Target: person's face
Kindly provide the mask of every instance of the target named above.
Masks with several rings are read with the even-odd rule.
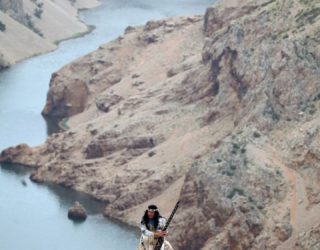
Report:
[[[147,215],[148,213],[148,217],[149,219],[153,219],[155,215],[155,212],[153,211],[149,211],[148,209]]]

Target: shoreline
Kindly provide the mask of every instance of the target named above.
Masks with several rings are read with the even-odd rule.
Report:
[[[70,120],[61,120],[59,126],[64,128],[68,121],[72,129],[65,133],[57,133],[49,137],[45,143],[31,150],[27,158],[30,163],[34,162],[38,169],[32,177],[34,182],[51,183],[89,194],[93,199],[104,201],[108,204],[102,214],[107,218],[115,220],[138,231],[138,223],[147,204],[157,202],[163,216],[168,216],[179,197],[185,181],[185,175],[189,170],[194,154],[201,153],[203,149],[190,147],[186,148],[180,144],[193,138],[187,135],[182,141],[171,140],[171,130],[165,135],[161,128],[151,135],[146,131],[132,135],[130,129],[127,134],[123,134],[125,142],[131,145],[132,149],[124,146],[123,150],[125,154],[121,154],[122,145],[117,145],[116,139],[111,147],[120,148],[114,154],[114,159],[107,159],[106,163],[102,159],[91,160],[90,156],[81,155],[96,133],[101,134],[101,128],[94,129],[97,123],[84,114],[77,117],[93,124],[87,124],[85,134],[80,134],[79,126],[75,126],[75,117]],[[127,106],[120,113],[120,129],[130,125],[124,119],[131,110],[131,105],[135,105],[129,97],[137,90],[137,84],[132,79],[135,72],[140,78],[139,85],[145,84],[138,90],[145,94],[149,95],[147,84],[155,87],[161,95],[166,95],[165,90],[162,86],[168,77],[172,77],[176,74],[186,75],[191,68],[198,65],[203,41],[203,15],[198,15],[168,18],[157,21],[150,21],[145,25],[136,27],[121,38],[116,39],[100,46],[98,51],[104,56],[96,57],[97,50],[83,57],[90,60],[83,65],[91,64],[97,60],[102,64],[100,71],[108,69],[108,73],[102,77],[108,81],[103,84],[115,86],[115,92],[126,99],[120,102],[129,102]],[[166,107],[161,107],[175,112],[172,113],[160,110],[150,122],[150,126],[158,126],[162,114],[169,114],[170,118],[182,125],[186,122],[182,119],[175,119],[177,108],[169,102]],[[110,115],[110,120],[115,121],[112,117],[116,111],[113,107],[107,116],[103,116],[106,121],[101,120],[101,125],[104,129],[106,123],[116,130],[118,125],[108,121]],[[152,64],[147,68],[138,62],[145,62],[151,55],[158,55],[159,50],[164,51],[162,57],[155,56]],[[188,155],[178,159],[172,153],[176,147],[182,150],[181,155]],[[82,63],[78,59],[75,63],[72,72],[81,70]],[[73,136],[78,134],[85,138],[79,145]],[[152,194],[152,183],[158,183],[157,195]],[[170,69],[168,65],[183,64],[181,67]],[[147,153],[159,144],[155,154]],[[129,187],[135,182],[143,184],[137,187]],[[138,109],[138,116],[145,117],[142,111]],[[158,109],[158,105],[152,100],[151,105]],[[162,170],[159,175],[155,174],[158,167]],[[98,106],[90,105],[90,112]],[[111,58],[120,59],[110,64]],[[168,119],[168,127],[174,126]],[[56,160],[66,160],[66,162],[53,162]],[[160,77],[154,80],[153,75],[159,75]],[[127,88],[130,96],[125,96]],[[171,147],[166,147],[167,143],[172,143]],[[129,63],[134,58],[135,64]],[[97,78],[96,85],[101,82]],[[69,69],[70,65],[61,70]],[[43,157],[36,156],[39,152]],[[82,81],[87,82],[86,76]],[[145,164],[138,164],[141,160]],[[77,73],[76,80],[80,77]],[[89,74],[88,79],[93,79]],[[201,131],[198,136],[203,136]],[[50,145],[47,149],[45,144]],[[127,73],[122,74],[120,70]],[[79,151],[70,152],[75,149]],[[168,141],[162,144],[163,140]],[[127,161],[131,161],[127,166]]]
[[[33,54],[20,59],[19,59],[13,63],[9,63],[4,67],[0,68],[0,73],[5,71],[5,70],[9,69],[14,66],[25,61],[26,60],[39,56],[47,54],[56,51],[59,47],[60,43],[70,40],[80,38],[85,36],[90,33],[97,28],[93,25],[87,24],[83,21],[81,19],[79,14],[83,11],[91,10],[95,8],[99,8],[102,4],[101,0],[97,0],[98,4],[89,8],[78,8],[76,17],[80,23],[84,24],[86,26],[86,30],[82,32],[76,32],[71,35],[71,36],[61,39],[53,41],[52,40],[52,45],[56,47],[53,47],[55,48],[40,52],[36,52]]]
[[[140,233],[139,226],[133,224],[127,223],[120,219],[107,215],[103,212],[105,208],[105,203],[99,200],[95,197],[88,193],[74,189],[71,189],[62,185],[56,183],[46,182],[39,182],[35,181],[31,178],[32,174],[37,168],[33,166],[23,165],[25,164],[2,163],[4,164],[0,164],[0,168],[2,168],[6,171],[11,173],[17,176],[17,172],[23,171],[23,175],[24,175],[35,185],[45,186],[48,189],[54,192],[57,188],[61,188],[70,193],[75,193],[78,195],[88,197],[85,199],[92,199],[96,203],[102,208],[98,207],[99,212],[91,214],[89,209],[88,217],[97,215],[101,215],[104,220],[106,219],[122,228],[126,230],[132,231],[138,236]],[[68,220],[67,215],[65,220]],[[87,209],[87,206],[84,207]]]
[[[144,52],[144,48],[136,44],[135,41],[139,41],[141,35],[149,36],[152,31],[157,30],[159,38],[164,40],[163,48],[167,49],[171,44],[180,43],[182,46],[172,59],[172,64],[183,59],[182,53],[189,37],[199,42],[193,44],[190,50],[194,52],[193,48],[200,52],[202,47],[200,42],[202,38],[202,34],[201,27],[202,27],[203,15],[195,15],[193,16],[188,16],[169,18],[157,21],[151,21],[145,26],[141,26],[135,27],[133,31],[124,35],[124,37],[121,41],[121,47],[118,47],[118,50],[109,50],[117,53],[126,49],[125,44],[131,48],[137,50],[135,53],[140,50]],[[40,182],[46,184],[51,183],[88,194],[94,199],[107,202],[105,209],[101,214],[107,218],[115,220],[127,226],[138,230],[139,221],[142,215],[141,213],[145,210],[146,204],[131,204],[128,209],[133,208],[129,211],[124,211],[115,209],[109,210],[109,205],[114,203],[112,194],[108,196],[108,192],[102,195],[86,190],[83,186],[85,182],[78,186],[73,185],[73,181],[57,176],[52,176],[54,169],[50,167],[50,175],[53,179],[44,178],[36,170],[31,179],[35,182]],[[163,216],[169,216],[172,209],[172,204],[175,204],[183,184],[184,179],[179,173],[178,180],[169,180],[164,187],[161,193],[164,196],[159,197],[159,206]],[[59,127],[65,131],[67,126],[77,130],[77,127],[75,127],[73,117],[71,121],[67,118],[62,119],[59,123]],[[100,46],[109,51],[108,46],[112,48],[120,45],[120,40],[116,39]],[[166,75],[167,70],[166,66],[162,64],[162,57],[156,62],[161,64],[160,68],[154,67],[161,71],[161,75]],[[71,132],[66,132],[57,133],[50,139],[72,135],[74,131],[68,130]],[[164,175],[164,180],[176,172],[176,168],[172,169],[167,169]],[[147,197],[146,203],[154,202],[158,197]],[[38,159],[37,155],[34,159],[32,154],[27,157],[32,162]],[[124,178],[123,181],[127,181],[132,177],[124,176],[120,173],[120,178]],[[127,62],[127,58],[132,53],[124,54],[123,62]],[[134,71],[140,72],[147,69],[138,68]],[[73,158],[69,153],[64,152],[69,159]],[[41,159],[38,165],[38,169],[42,169]],[[184,34],[186,37],[180,41],[181,34]],[[36,147],[41,151],[44,144]],[[140,41],[141,44],[147,43],[147,38],[146,41]],[[144,33],[147,26],[150,30]],[[136,169],[144,174],[144,170]],[[21,159],[20,163],[27,163]],[[169,29],[161,29],[164,27],[169,27]],[[133,84],[130,88],[136,88]],[[28,164],[21,164],[27,167]],[[160,202],[161,199],[167,202]],[[66,124],[70,121],[70,126]],[[155,157],[149,159],[155,159],[159,156]],[[83,164],[82,159],[79,164]],[[106,58],[101,60],[108,61]],[[157,53],[156,49],[153,53]],[[147,70],[144,74],[148,74]],[[129,73],[127,77],[131,77]],[[91,177],[85,178],[89,180]],[[91,55],[97,52],[92,52]],[[175,30],[173,33],[173,26]],[[197,57],[195,59],[197,63]]]

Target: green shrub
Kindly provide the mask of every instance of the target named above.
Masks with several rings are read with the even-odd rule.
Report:
[[[241,196],[245,196],[245,193],[243,189],[235,188],[234,188],[227,197],[230,199],[231,199],[237,194]]]
[[[25,15],[27,22],[27,27],[36,33],[40,36],[43,37],[43,33],[37,28],[35,26],[30,15],[26,14],[26,17]]]
[[[6,25],[4,24],[0,21],[0,31],[3,32],[6,30]]]
[[[34,16],[35,16],[40,19],[41,19],[41,18],[43,11],[41,8],[36,8],[34,11]]]
[[[311,24],[313,24],[320,14],[320,7],[315,7],[317,8],[313,8],[306,11],[303,11],[299,13],[296,15],[297,21],[297,22],[301,24],[301,23],[308,22]]]
[[[257,138],[261,137],[260,133],[256,131],[253,133],[253,135],[256,139]]]
[[[267,2],[266,2],[261,5],[261,7],[264,7],[275,2],[277,0],[271,0]]]

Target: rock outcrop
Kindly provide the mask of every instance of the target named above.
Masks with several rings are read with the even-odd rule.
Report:
[[[128,27],[124,35],[60,70],[52,79],[46,107],[48,116],[69,116],[71,130],[50,136],[45,144],[33,150],[30,164],[38,167],[32,178],[38,181],[52,182],[89,193],[106,203],[105,214],[130,223],[138,223],[146,206],[150,203],[158,203],[162,213],[167,216],[177,200],[181,200],[181,206],[171,225],[170,238],[176,249],[204,250],[215,249],[300,249],[317,249],[317,224],[320,216],[318,151],[320,95],[319,82],[320,76],[320,24],[319,4],[315,1],[246,0],[222,2],[208,8],[204,18],[200,16],[148,22],[144,27]],[[15,162],[25,163],[23,155],[5,150],[5,159]],[[84,90],[79,96],[74,84],[80,81]]]
[[[79,79],[74,79],[70,80],[66,78],[55,80],[59,77],[57,74],[53,74],[50,84],[50,89],[49,91],[46,105],[42,113],[44,115],[50,114],[56,117],[68,117],[81,112],[84,110],[89,94],[88,88],[86,84],[83,80]]]
[[[11,147],[1,152],[0,157],[0,161],[6,163],[19,163],[23,162],[25,166],[26,165],[31,166],[36,166],[35,161],[36,163],[36,160],[34,156],[34,149],[30,148],[27,144],[21,144],[15,147]]]
[[[68,218],[75,221],[82,221],[86,220],[87,216],[86,210],[85,209],[79,202],[75,202],[75,204],[71,207],[69,208],[68,213]]]
[[[300,234],[293,248],[291,249],[298,250],[315,250],[320,248],[320,244],[319,240],[320,234],[320,226],[319,224],[315,226],[309,231]]]

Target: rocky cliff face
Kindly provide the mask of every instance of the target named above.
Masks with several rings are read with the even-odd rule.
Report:
[[[181,18],[147,23],[145,27],[136,28],[128,27],[124,36],[101,47],[95,52],[65,67],[52,78],[45,111],[47,115],[66,117],[73,115],[69,120],[70,130],[51,136],[44,145],[34,149],[23,146],[2,151],[2,161],[19,162],[38,167],[32,178],[37,181],[54,182],[89,193],[107,203],[106,215],[119,218],[129,223],[138,222],[143,211],[148,203],[157,203],[166,216],[179,198],[182,204],[170,229],[170,239],[177,249],[317,249],[317,238],[320,209],[319,188],[319,125],[320,30],[320,14],[318,1],[281,0],[255,1],[245,0],[219,3],[209,8],[204,17]],[[73,88],[81,81],[84,91]]]

